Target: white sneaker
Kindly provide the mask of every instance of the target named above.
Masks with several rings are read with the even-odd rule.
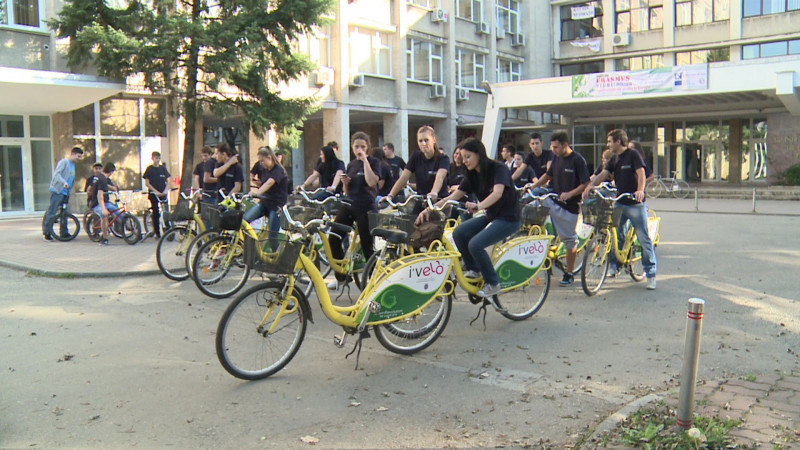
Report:
[[[657,285],[655,277],[649,277],[651,278],[647,278],[647,282],[646,287],[648,290],[655,290]]]
[[[476,271],[472,270],[468,270],[464,272],[464,277],[476,279],[481,277],[480,273]]]
[[[334,291],[338,290],[338,281],[336,280],[332,280],[334,281],[328,282],[326,286],[328,290]]]
[[[615,277],[618,275],[619,271],[618,267],[614,264],[610,264],[608,269],[607,276],[608,277]]]
[[[490,284],[485,284],[483,288],[477,293],[477,296],[485,298],[487,297],[491,297],[497,294],[501,291],[499,284],[494,285]]]

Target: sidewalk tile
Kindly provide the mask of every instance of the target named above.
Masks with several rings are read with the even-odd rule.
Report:
[[[748,381],[744,380],[735,379],[729,381],[725,386],[737,386],[751,390],[767,392],[771,387],[773,383],[763,383],[759,381],[753,382]]]
[[[800,405],[794,405],[786,403],[777,402],[769,400],[760,400],[759,404],[787,414],[792,417],[800,417]]]

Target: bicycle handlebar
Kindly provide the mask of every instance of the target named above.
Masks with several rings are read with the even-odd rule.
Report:
[[[635,199],[634,195],[630,193],[623,193],[617,196],[611,195],[607,196],[603,194],[600,188],[605,186],[600,185],[600,186],[593,188],[592,192],[599,197],[605,200],[609,200],[615,202],[623,198]],[[605,187],[605,188],[616,192],[616,189]]]
[[[396,209],[399,207],[404,207],[408,205],[412,201],[418,200],[424,198],[424,196],[419,194],[413,194],[409,196],[404,202],[395,202],[390,198],[388,196],[384,197],[383,196],[379,202],[379,205],[384,202],[388,203],[392,208]]]

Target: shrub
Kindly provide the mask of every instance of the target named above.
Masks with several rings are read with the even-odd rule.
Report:
[[[788,185],[796,186],[800,185],[800,163],[785,170],[783,175],[785,183]]]

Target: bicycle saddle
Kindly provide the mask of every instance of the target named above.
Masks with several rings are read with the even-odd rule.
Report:
[[[384,229],[380,228],[372,229],[372,235],[375,237],[380,237],[384,239],[388,242],[394,244],[400,244],[404,243],[407,239],[407,234],[405,231]]]
[[[349,234],[352,229],[352,227],[350,226],[334,222],[330,222],[330,230],[338,235],[343,236]]]

